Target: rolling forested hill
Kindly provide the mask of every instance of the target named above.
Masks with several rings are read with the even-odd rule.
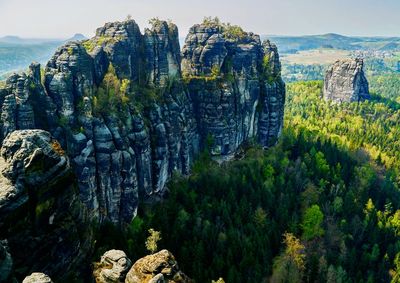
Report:
[[[347,50],[368,50],[375,49],[373,50],[391,51],[400,49],[400,38],[396,37],[365,37],[345,36],[332,33],[321,35],[295,36],[267,36],[270,38],[279,46],[282,53],[292,53],[297,51],[317,49],[320,48],[329,48]]]
[[[76,34],[75,36],[67,40],[59,39],[25,39],[13,36],[8,36],[0,38],[0,80],[6,78],[10,72],[24,70],[31,62],[35,61],[40,63],[44,63],[48,61],[54,53],[57,48],[67,41],[74,40],[80,40],[86,38],[80,34]]]

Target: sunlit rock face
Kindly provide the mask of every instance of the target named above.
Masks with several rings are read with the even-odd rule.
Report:
[[[264,147],[274,144],[279,136],[282,127],[285,86],[280,76],[280,62],[276,46],[267,41],[262,43],[257,35],[251,33],[229,34],[220,26],[195,25],[191,28],[181,53],[179,45],[177,26],[169,22],[154,20],[151,27],[142,33],[134,20],[109,23],[98,29],[94,38],[87,40],[70,42],[59,48],[43,69],[37,64],[32,64],[27,73],[11,76],[0,91],[0,142],[15,130],[36,129],[46,130],[59,142],[67,157],[77,185],[79,198],[87,209],[89,219],[97,223],[108,221],[115,223],[128,223],[135,217],[139,202],[161,198],[166,191],[166,183],[173,173],[189,174],[191,165],[199,153],[207,146],[215,157],[229,157],[246,141],[257,141]]]
[[[348,59],[346,60],[338,60],[328,69],[325,76],[323,96],[325,100],[333,101],[337,103],[348,102],[357,102],[369,99],[370,98],[368,82],[363,71],[363,59]]]
[[[161,250],[161,251],[151,255],[149,255],[136,261],[131,268],[126,276],[125,282],[128,283],[176,283],[191,283],[195,282],[192,280],[181,271],[175,258],[168,250]]]
[[[264,146],[268,146],[274,143],[279,135],[282,127],[283,108],[285,99],[285,86],[280,76],[280,64],[277,48],[268,41],[262,44],[258,35],[251,33],[230,34],[228,28],[218,24],[203,24],[193,26],[190,30],[185,42],[182,52],[182,69],[184,77],[189,81],[188,87],[190,95],[193,101],[196,119],[203,146],[209,142],[214,156],[223,156],[233,154],[243,142],[253,139],[258,141]]]

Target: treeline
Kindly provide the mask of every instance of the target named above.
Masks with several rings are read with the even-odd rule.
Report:
[[[377,76],[372,76],[368,78],[371,92],[378,94],[386,98],[393,100],[397,102],[400,102],[400,73],[392,73],[394,74],[389,74]]]
[[[296,128],[305,128],[313,132],[317,135],[329,138],[333,140],[344,148],[359,152],[362,156],[364,151],[373,159],[391,169],[397,172],[400,167],[400,126],[399,128],[400,116],[399,105],[395,102],[376,95],[373,96],[373,100],[360,103],[343,103],[341,105],[322,101],[322,82],[317,81],[313,82],[301,82],[288,85],[288,93],[287,106],[285,119],[287,123],[287,127]]]
[[[307,81],[316,80],[321,80],[324,78],[324,74],[328,66],[327,65],[315,64],[310,65],[300,64],[289,64],[284,61],[282,68],[282,77],[285,82]]]

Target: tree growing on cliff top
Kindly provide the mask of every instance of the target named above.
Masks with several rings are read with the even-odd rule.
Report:
[[[151,19],[148,22],[153,28],[159,26],[164,22],[157,17],[155,17]]]
[[[208,27],[216,27],[221,26],[221,22],[219,18],[217,17],[204,17],[203,22],[202,24]]]

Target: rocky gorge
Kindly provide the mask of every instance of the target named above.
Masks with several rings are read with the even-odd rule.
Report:
[[[243,143],[255,141],[265,148],[275,143],[282,129],[285,98],[285,85],[280,76],[281,69],[277,47],[268,40],[262,43],[258,35],[246,32],[238,27],[211,21],[196,25],[191,28],[181,52],[179,44],[177,27],[171,23],[155,19],[143,34],[134,20],[106,24],[96,30],[96,36],[88,40],[70,42],[59,48],[44,68],[34,62],[27,72],[10,76],[0,91],[0,140],[2,144],[0,165],[2,169],[0,199],[0,238],[9,240],[0,255],[0,270],[9,270],[11,254],[19,276],[41,270],[60,282],[67,280],[65,270],[75,270],[90,252],[93,241],[93,227],[105,222],[123,225],[133,219],[141,202],[151,201],[163,196],[167,190],[167,182],[174,172],[187,175],[193,162],[203,150],[208,149],[214,158],[230,159]],[[53,260],[46,259],[49,254]]]

